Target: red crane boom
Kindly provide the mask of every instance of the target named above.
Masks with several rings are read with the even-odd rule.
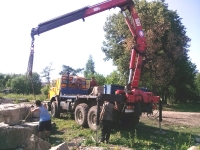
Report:
[[[136,10],[134,6],[134,2],[131,0],[108,0],[103,2],[92,6],[88,6],[77,10],[58,17],[41,23],[37,27],[32,29],[31,31],[32,43],[31,52],[29,60],[28,70],[27,70],[29,74],[32,74],[33,58],[34,50],[33,52],[34,44],[34,36],[64,25],[70,23],[79,19],[83,19],[90,16],[112,8],[119,7],[122,11],[125,17],[126,22],[136,42],[136,44],[133,48],[132,50],[130,63],[129,70],[130,68],[129,78],[126,90],[118,90],[117,89],[116,94],[126,94],[127,100],[127,102],[134,103],[132,102],[142,101],[146,103],[152,102],[154,103],[158,103],[160,99],[159,96],[154,96],[153,93],[149,92],[144,92],[138,88],[140,77],[142,64],[147,45],[143,30]],[[124,10],[128,10],[129,11],[132,18],[132,20],[129,19],[126,15],[124,11]]]

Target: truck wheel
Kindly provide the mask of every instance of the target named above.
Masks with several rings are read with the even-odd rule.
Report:
[[[80,126],[87,127],[88,125],[87,120],[88,106],[87,104],[83,103],[82,103],[78,105],[77,106],[75,109],[75,119],[76,123],[80,125]]]
[[[57,101],[53,101],[51,105],[51,116],[57,118],[61,117],[60,116],[60,114],[58,106],[56,102]]]
[[[90,108],[88,112],[87,121],[88,119],[88,124],[89,128],[93,130],[94,131],[98,130],[97,129],[96,121],[97,117],[97,106],[94,106]]]

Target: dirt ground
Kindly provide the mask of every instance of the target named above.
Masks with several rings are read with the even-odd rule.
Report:
[[[200,127],[200,113],[186,112],[181,112],[167,111],[163,111],[162,114],[162,124],[165,125],[180,125],[196,127]],[[141,122],[143,119],[147,119],[147,116],[145,115],[144,114],[141,118]]]

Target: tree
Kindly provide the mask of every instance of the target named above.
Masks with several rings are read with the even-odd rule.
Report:
[[[197,73],[196,75],[195,82],[197,89],[197,90],[196,93],[197,91],[198,101],[200,101],[200,73]]]
[[[111,75],[107,75],[106,78],[106,84],[113,84],[122,85],[126,85],[124,83],[120,83],[121,80],[120,79],[121,77],[119,73],[120,72],[114,71],[109,74]]]
[[[28,92],[29,87],[27,87],[27,84],[26,84],[24,76],[20,75],[21,76],[16,77],[11,80],[11,87],[14,93],[20,94],[24,94]]]
[[[11,78],[11,75],[9,74],[4,74],[0,73],[0,90],[5,88],[6,86],[7,81]]]
[[[84,73],[84,77],[88,78],[89,74],[94,74],[95,72],[95,62],[93,60],[92,56],[90,55],[88,60],[86,64],[86,67]]]
[[[34,89],[35,94],[40,94],[41,93],[40,89],[41,91],[42,84],[40,76],[38,73],[34,72],[32,76],[33,87]],[[33,90],[32,88],[31,90]]]
[[[62,71],[58,74],[63,75],[65,74],[66,76],[68,72],[69,74],[70,72],[70,75],[76,76],[77,74],[82,72],[84,69],[84,68],[73,69],[73,68],[69,66],[63,65],[62,67]]]
[[[94,77],[97,82],[98,86],[102,86],[106,83],[106,79],[103,74],[101,74],[96,72],[93,74],[88,74],[88,78]]]
[[[43,75],[40,77],[44,77],[50,86],[50,78],[51,80],[50,75],[51,71],[55,69],[52,69],[52,63],[50,63],[49,66],[46,66],[41,73]]]
[[[40,91],[41,91],[41,93],[47,97],[48,97],[48,94],[50,87],[49,85],[46,85],[42,87]]]
[[[12,89],[14,93],[21,94],[29,94],[34,92],[34,94],[40,94],[41,92],[40,93],[41,85],[42,85],[40,77],[38,73],[33,73],[32,76],[32,78],[26,78],[26,75],[22,75],[22,74],[15,76],[11,79],[9,81],[10,86]]]
[[[4,88],[4,82],[3,84],[4,80],[3,82],[4,78],[4,74],[1,74],[0,72],[0,90],[3,90]]]
[[[191,76],[190,85],[184,80],[181,82],[192,87],[192,80],[194,79],[195,67],[192,63],[189,63],[188,51],[190,39],[186,35],[186,30],[184,26],[181,22],[181,19],[175,11],[168,10],[168,6],[164,2],[163,0],[150,2],[135,0],[136,6],[137,11],[146,34],[147,46],[146,54],[145,59],[143,63],[141,76],[140,83],[141,86],[146,86],[150,89],[156,94],[161,95],[164,101],[167,99],[167,94],[170,86],[175,87],[172,82],[177,74],[180,66],[179,63],[181,62],[183,68],[187,68],[187,72],[191,72]],[[107,60],[112,59],[114,64],[118,67],[121,82],[127,82],[129,72],[128,70],[132,47],[136,44],[123,18],[122,14],[118,13],[108,17],[104,27],[105,35],[105,41],[103,41],[102,51],[104,52],[106,57],[103,59]],[[187,89],[187,92],[191,93],[192,90]],[[180,76],[183,72],[179,72]],[[182,99],[178,99],[179,102]]]

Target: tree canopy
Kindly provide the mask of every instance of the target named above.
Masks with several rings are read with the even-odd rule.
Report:
[[[84,72],[84,77],[88,78],[90,75],[94,75],[95,71],[95,62],[93,60],[92,55],[90,55],[88,60],[86,64],[86,66]]]
[[[49,64],[49,65],[45,67],[41,73],[43,75],[41,77],[45,78],[45,79],[48,83],[49,85],[50,83],[51,76],[50,78],[51,71],[55,70],[53,69],[52,68],[52,63]]]
[[[75,69],[69,66],[63,65],[62,66],[62,71],[58,74],[62,75],[66,74],[67,76],[67,73],[70,73],[70,75],[77,75],[77,74],[82,72],[84,69],[85,68],[81,68]]]
[[[147,44],[146,54],[144,58],[139,86],[146,87],[155,94],[161,96],[164,102],[167,100],[172,100],[176,102],[200,101],[200,76],[196,69],[196,65],[192,63],[188,55],[190,44],[190,39],[186,34],[186,27],[181,23],[181,18],[176,11],[169,10],[167,5],[164,0],[151,1],[141,0],[134,0],[136,9],[137,9],[143,29],[145,33]],[[70,75],[76,75],[84,70],[84,75],[86,78],[95,77],[99,85],[110,84],[126,85],[129,74],[129,65],[132,49],[136,43],[130,32],[128,27],[122,14],[119,13],[108,16],[104,26],[105,38],[103,42],[102,50],[105,55],[104,61],[105,60],[113,59],[113,64],[117,66],[117,70],[112,72],[111,74],[106,77],[102,74],[95,72],[95,63],[90,55],[85,68],[81,68],[75,69],[67,65],[63,65],[60,74],[61,75],[70,73]],[[0,73],[0,90],[7,87],[11,87],[14,92],[25,94],[32,93],[31,80],[24,80],[26,79],[25,75],[15,74],[12,75]],[[39,74],[33,73],[33,79],[35,94],[40,93],[41,85],[41,80]],[[49,82],[50,78],[51,65],[44,68],[42,77],[46,77]],[[127,10],[125,13],[130,17]]]
[[[135,5],[143,27],[145,34],[147,42],[147,47],[145,59],[143,63],[140,85],[141,86],[147,87],[155,93],[161,95],[164,100],[168,97],[170,92],[171,92],[169,87],[173,87],[175,91],[172,96],[178,101],[186,101],[183,98],[187,100],[192,98],[189,95],[192,95],[192,91],[194,91],[194,80],[196,72],[196,67],[189,59],[188,55],[190,38],[186,34],[186,29],[182,23],[181,20],[176,11],[169,10],[167,4],[163,0],[150,2],[144,1],[135,0]],[[106,57],[103,59],[107,60],[112,59],[114,63],[118,68],[121,78],[122,82],[127,83],[129,72],[129,63],[132,49],[135,43],[135,42],[126,24],[122,14],[120,13],[108,16],[106,22],[104,26],[105,36],[105,41],[103,41],[102,51],[104,52]],[[187,96],[180,94],[180,90],[181,90],[188,94]],[[183,89],[180,89],[181,84]]]
[[[40,75],[38,73],[34,72],[32,75],[32,78],[26,78],[26,75],[24,74],[7,74],[3,75],[9,80],[6,81],[5,88],[7,87],[11,88],[14,93],[21,94],[32,94],[34,91],[34,94],[39,94],[41,93],[40,90],[42,86],[42,81],[41,83]],[[33,82],[33,87],[32,85]],[[0,83],[1,85],[1,81]]]

